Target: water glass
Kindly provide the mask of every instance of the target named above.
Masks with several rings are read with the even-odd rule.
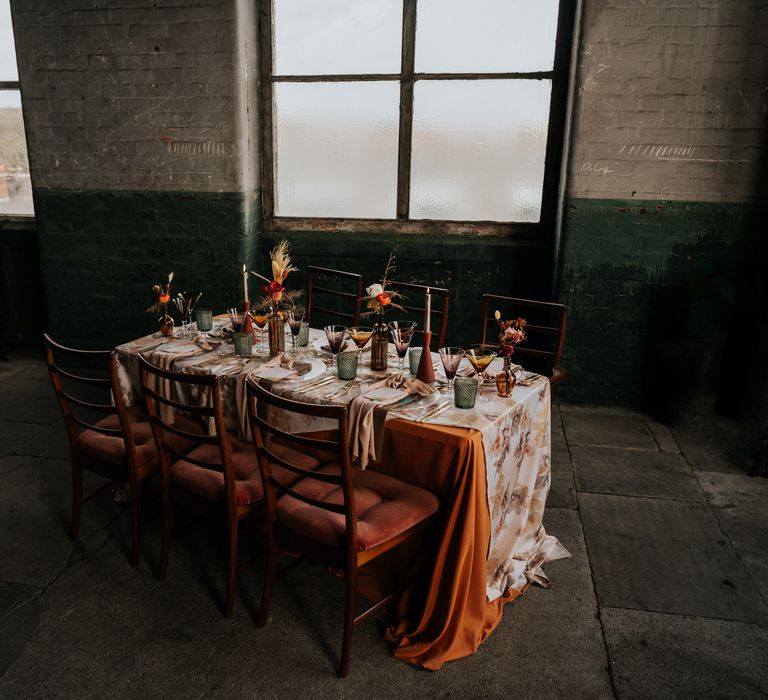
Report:
[[[212,330],[213,326],[213,314],[212,309],[204,308],[200,308],[195,310],[195,318],[198,331],[205,332]]]
[[[422,348],[410,348],[408,352],[409,364],[410,373],[415,376],[417,374],[422,352]]]
[[[249,356],[252,354],[253,340],[251,332],[247,333],[233,333],[234,346],[236,354],[242,356]]]
[[[310,327],[309,322],[303,321],[299,332],[296,341],[298,347],[306,347],[309,342],[309,333]]]
[[[480,382],[477,376],[468,377],[461,376],[454,378],[453,386],[455,407],[463,409],[470,409],[474,407],[477,398]]]
[[[359,354],[357,351],[352,352],[345,352],[338,354],[336,358],[337,366],[338,378],[344,380],[350,380],[355,379],[357,373]]]

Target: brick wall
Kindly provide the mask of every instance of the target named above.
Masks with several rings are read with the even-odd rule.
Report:
[[[65,341],[103,347],[153,329],[153,320],[141,313],[150,304],[150,285],[174,269],[178,289],[204,289],[206,302],[223,309],[236,299],[236,267],[255,258],[259,206],[253,120],[256,89],[254,70],[256,23],[253,4],[244,0],[124,0],[104,3],[63,0],[52,3],[38,0],[11,3],[38,224],[40,256],[49,312],[48,328]]]
[[[655,401],[688,409],[714,403],[723,362],[728,317],[744,296],[744,276],[756,220],[753,207],[762,178],[766,132],[768,57],[768,5],[755,1],[712,2],[691,0],[630,2],[586,0],[578,59],[575,113],[559,274],[559,295],[571,307],[565,359],[572,372],[560,395],[563,400],[637,404],[650,395]],[[674,377],[674,381],[656,382],[658,376]]]

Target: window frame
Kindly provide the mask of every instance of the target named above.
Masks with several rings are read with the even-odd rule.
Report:
[[[434,233],[490,235],[520,238],[543,245],[553,244],[563,144],[575,0],[560,0],[553,65],[549,71],[489,73],[418,73],[414,71],[416,30],[416,8],[418,0],[403,0],[401,72],[388,74],[274,75],[274,43],[273,0],[262,0],[259,4],[259,62],[261,117],[261,177],[263,222],[267,230],[281,232],[356,232],[425,234]],[[459,221],[409,218],[414,85],[417,80],[477,80],[483,79],[551,80],[552,85],[542,192],[541,214],[538,222]],[[352,82],[356,81],[399,81],[400,89],[396,218],[386,219],[276,216],[274,210],[274,85],[279,82]]]

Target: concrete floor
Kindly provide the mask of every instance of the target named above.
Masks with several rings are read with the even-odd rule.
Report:
[[[85,506],[81,540],[73,545],[65,534],[70,498],[70,478],[64,429],[41,361],[13,359],[0,365],[0,698],[236,697],[285,698],[311,693],[314,697],[400,698],[409,696],[610,698],[761,697],[768,696],[768,479],[751,478],[705,442],[676,433],[632,410],[560,406],[553,415],[553,483],[544,524],[574,555],[546,566],[553,589],[533,588],[507,608],[502,623],[475,656],[449,664],[432,674],[394,660],[381,636],[383,621],[372,620],[357,628],[351,676],[342,682],[333,673],[339,648],[342,588],[323,572],[307,566],[296,567],[278,583],[271,622],[261,631],[254,626],[260,588],[261,557],[254,541],[242,542],[238,601],[234,618],[226,621],[219,612],[224,576],[220,536],[203,521],[178,518],[168,579],[159,583],[153,576],[159,545],[157,508],[146,508],[142,565],[135,571],[126,562],[130,518],[126,507],[105,494]]]

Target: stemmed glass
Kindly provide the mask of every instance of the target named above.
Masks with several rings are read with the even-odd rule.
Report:
[[[399,371],[404,372],[404,359],[408,351],[409,346],[414,334],[416,322],[406,321],[393,321],[388,324],[391,331],[392,337],[399,359]]]
[[[487,379],[487,375],[485,371],[497,355],[497,351],[493,346],[485,345],[473,345],[466,352],[466,356],[475,371],[475,375],[480,385]],[[479,399],[481,403],[487,403],[488,399],[481,394]]]
[[[456,347],[445,347],[438,350],[443,366],[446,377],[448,381],[448,388],[447,397],[453,397],[453,384],[454,378],[465,353],[464,349]]]
[[[297,344],[297,337],[301,329],[301,325],[305,315],[305,310],[292,307],[287,311],[287,319],[292,335],[292,349],[293,353],[298,353],[299,351]]]
[[[191,324],[191,315],[195,305],[201,295],[199,293],[196,297],[186,292],[179,292],[177,296],[173,299],[174,304],[179,312],[182,323],[182,336],[187,338],[188,332],[188,325]]]
[[[359,355],[358,358],[358,362],[362,363],[362,351],[364,347],[373,335],[373,327],[362,327],[358,326],[356,327],[351,327],[347,328],[347,332],[350,337],[358,348]]]
[[[264,345],[263,332],[269,318],[269,313],[263,310],[251,313],[254,322],[259,330],[259,342],[258,351],[262,351],[266,352],[266,349]]]
[[[338,353],[340,352],[344,344],[347,329],[345,326],[333,325],[328,325],[324,329],[333,358],[333,365],[335,369],[337,365],[336,361]]]

